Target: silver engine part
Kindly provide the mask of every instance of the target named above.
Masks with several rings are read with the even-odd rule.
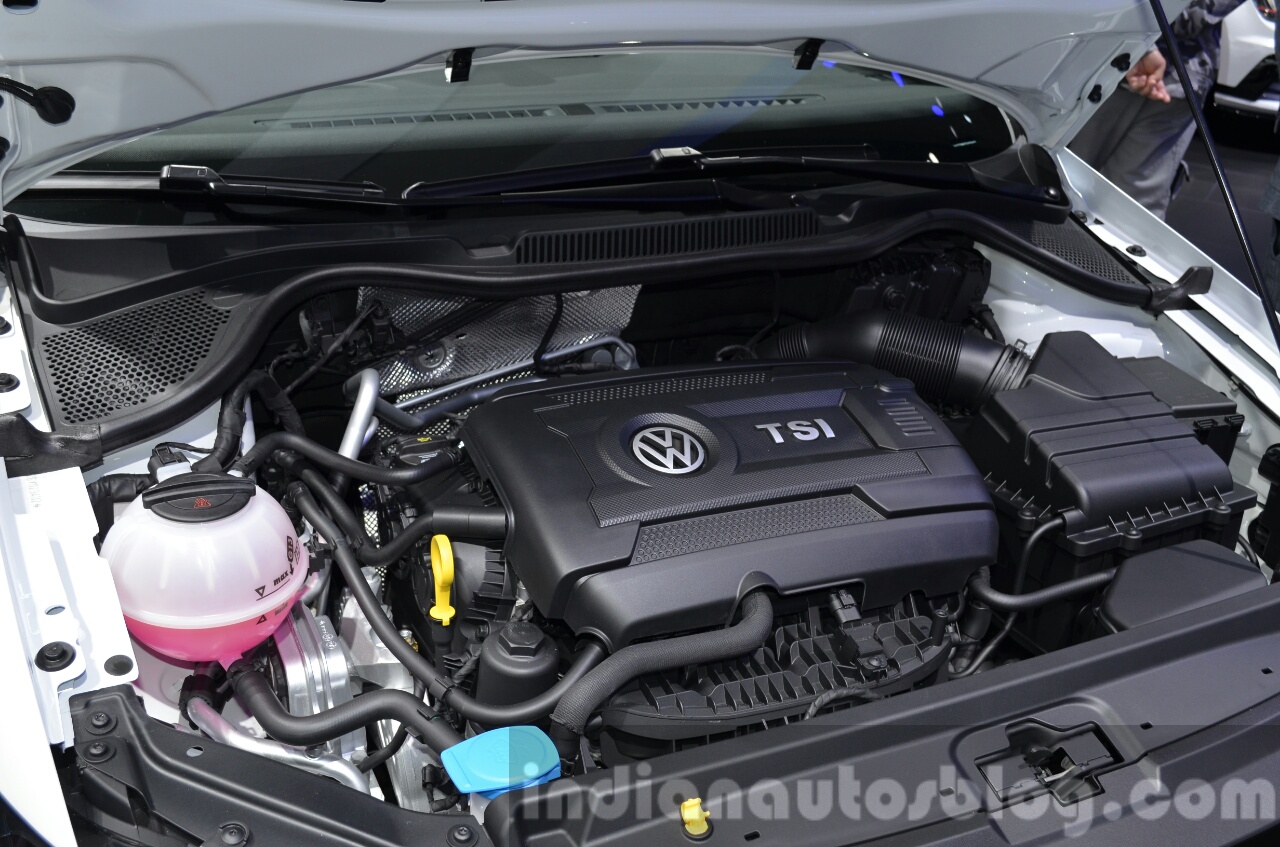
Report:
[[[406,667],[397,660],[374,632],[367,618],[354,600],[348,595],[343,603],[339,627],[341,640],[349,652],[351,673],[357,678],[385,688],[413,692],[414,682]],[[423,766],[439,763],[439,756],[410,736],[400,749],[385,765],[400,807],[430,813],[432,798],[422,787]],[[395,722],[383,720],[374,726],[379,748],[389,743],[399,727]],[[380,586],[380,578],[372,568],[364,568],[363,572],[376,594]]]
[[[307,751],[266,738],[255,737],[228,721],[203,699],[194,698],[187,704],[187,713],[192,723],[214,741],[313,773],[328,777],[364,793],[370,793],[369,778],[349,761],[333,754]]]
[[[288,711],[295,715],[312,715],[351,701],[353,697],[351,673],[344,648],[332,623],[324,616],[316,617],[303,605],[295,604],[288,619],[276,633],[275,639],[286,682]],[[358,761],[364,757],[366,750],[364,732],[354,731],[320,746],[319,750],[345,759]]]

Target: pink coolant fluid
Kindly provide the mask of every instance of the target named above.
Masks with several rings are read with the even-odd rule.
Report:
[[[101,551],[111,569],[129,630],[137,640],[161,655],[188,662],[218,661],[225,667],[274,633],[301,592],[308,572],[309,558],[282,506],[249,480],[216,474],[179,474],[151,488],[130,505],[108,533]]]

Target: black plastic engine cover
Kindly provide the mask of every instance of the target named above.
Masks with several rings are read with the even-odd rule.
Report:
[[[795,365],[744,363],[696,369],[650,370],[508,389],[472,413],[463,427],[464,444],[511,514],[506,555],[538,608],[547,616],[564,619],[577,633],[595,633],[615,649],[639,638],[719,625],[729,619],[739,598],[754,587],[769,586],[785,595],[837,585],[860,585],[862,608],[890,607],[913,590],[936,596],[959,592],[971,572],[995,557],[997,528],[991,501],[982,479],[951,433],[914,394],[910,383],[877,370],[847,363]]]

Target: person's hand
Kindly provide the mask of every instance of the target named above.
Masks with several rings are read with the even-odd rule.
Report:
[[[1146,54],[1127,73],[1125,79],[1130,89],[1137,94],[1158,102],[1169,103],[1171,98],[1166,89],[1163,81],[1167,65],[1166,60],[1159,50],[1153,49]]]

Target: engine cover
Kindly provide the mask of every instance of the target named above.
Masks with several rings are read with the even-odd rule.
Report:
[[[844,364],[741,363],[694,369],[648,370],[508,389],[472,413],[463,427],[464,444],[509,511],[508,560],[542,614],[563,620],[579,634],[592,633],[616,649],[637,639],[724,624],[745,592],[764,585],[784,595],[837,586],[850,587],[863,609],[889,607],[914,590],[933,596],[959,592],[974,569],[995,559],[997,536],[995,516],[984,482],[952,434],[914,393],[910,383],[873,368]]]

